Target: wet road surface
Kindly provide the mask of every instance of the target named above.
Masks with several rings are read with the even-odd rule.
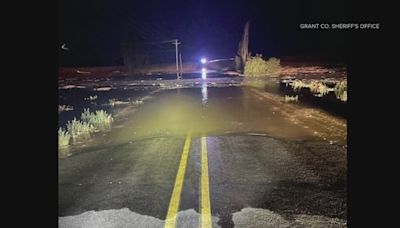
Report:
[[[128,113],[115,123],[112,131],[97,139],[100,143],[79,150],[71,156],[59,160],[59,227],[211,227],[254,227],[346,227],[346,154],[345,141],[346,121],[318,111],[290,104],[284,104],[268,95],[262,96],[252,89],[241,87],[209,88],[204,85],[198,88],[169,90],[158,93],[134,113]]]

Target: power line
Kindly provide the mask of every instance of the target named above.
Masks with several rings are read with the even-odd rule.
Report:
[[[175,39],[171,40],[158,41],[148,42],[134,43],[130,43],[128,44],[135,45],[142,45],[153,44],[157,44],[168,43],[175,44],[173,43],[177,40]]]

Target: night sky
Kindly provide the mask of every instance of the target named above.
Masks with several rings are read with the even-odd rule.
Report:
[[[329,3],[324,1],[308,1],[300,0],[296,1],[268,0],[261,1],[241,0],[236,1],[232,0],[215,1],[203,0],[170,1],[152,0],[138,1],[72,0],[59,0],[59,65],[64,66],[81,66],[122,65],[122,43],[127,42],[139,43],[174,39],[178,38],[182,43],[180,47],[184,61],[193,61],[202,56],[210,58],[229,58],[235,55],[246,21],[250,19],[250,44],[249,48],[252,54],[261,53],[265,56],[283,57],[288,56],[298,56],[343,59],[346,54],[346,31],[321,31],[301,30],[299,25],[305,23],[347,23],[347,7],[344,0],[333,1]],[[174,45],[168,47],[164,45],[158,49],[164,51],[173,51]],[[60,48],[64,42],[69,50],[65,51]]]

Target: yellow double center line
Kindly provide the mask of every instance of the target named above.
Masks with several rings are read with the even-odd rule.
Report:
[[[209,184],[208,167],[207,144],[205,134],[203,133],[201,140],[201,216],[200,220],[201,228],[212,228],[211,213],[210,201]]]
[[[170,202],[164,228],[175,228],[176,222],[176,217],[179,209],[181,193],[183,185],[184,176],[187,162],[188,155],[190,147],[191,139],[191,133],[189,132],[186,137],[186,138],[182,155],[177,174],[173,191]]]
[[[191,139],[191,135],[189,132],[186,138],[185,143],[175,183],[168,210],[164,228],[175,228],[176,224],[176,219],[179,208],[182,189],[186,166],[190,147]],[[209,185],[208,168],[207,149],[206,136],[203,134],[201,138],[201,205],[200,228],[212,228],[211,214],[210,202]]]

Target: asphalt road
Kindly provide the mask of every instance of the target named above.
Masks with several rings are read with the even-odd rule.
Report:
[[[205,97],[204,89],[195,96],[191,91],[167,92],[145,105],[126,122],[124,127],[110,134],[113,143],[86,149],[67,158],[59,159],[59,227],[212,227],[277,227],[346,227],[346,177],[347,167],[345,146],[310,136],[316,129],[303,129],[277,113],[276,103],[256,99],[254,95],[239,88],[209,90]],[[258,133],[249,132],[243,125],[254,126],[261,122],[266,125],[256,129]],[[283,137],[292,128],[295,134]],[[178,110],[191,110],[177,115]],[[248,115],[237,114],[245,109]],[[132,133],[141,137],[126,136]],[[192,102],[198,97],[198,102]]]

